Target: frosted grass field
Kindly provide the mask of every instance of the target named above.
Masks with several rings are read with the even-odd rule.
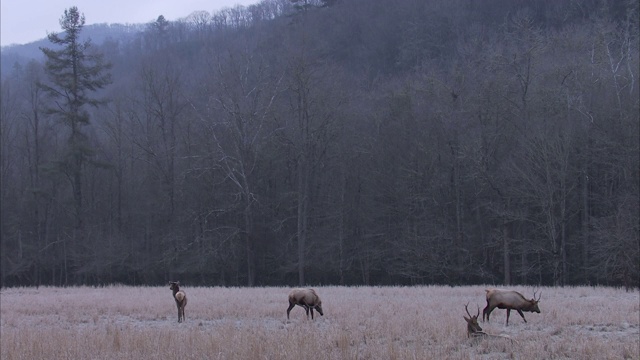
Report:
[[[640,359],[640,300],[638,291],[626,292],[620,289],[593,287],[542,288],[541,314],[525,313],[528,323],[512,311],[509,327],[505,326],[506,310],[495,309],[491,316],[491,323],[479,323],[487,333],[508,335],[516,341],[501,338],[467,339],[464,305],[468,302],[471,314],[485,307],[484,286],[451,287],[437,286],[413,287],[314,287],[322,299],[325,316],[307,320],[304,310],[297,306],[291,311],[291,321],[286,319],[288,287],[257,288],[191,288],[185,283],[180,287],[187,292],[186,323],[177,324],[177,309],[168,286],[156,287],[111,286],[102,288],[78,287],[5,288],[0,291],[0,355],[3,360],[30,359],[366,359]],[[533,289],[525,287],[511,287],[530,298]]]

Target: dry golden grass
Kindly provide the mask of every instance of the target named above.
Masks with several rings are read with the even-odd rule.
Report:
[[[497,309],[492,314],[491,323],[479,323],[487,333],[509,335],[514,341],[499,338],[467,339],[464,305],[470,301],[469,311],[485,307],[484,286],[457,287],[316,287],[322,300],[325,316],[307,320],[303,308],[297,307],[291,311],[291,321],[286,320],[288,288],[192,288],[183,284],[189,299],[185,323],[177,324],[177,309],[168,287],[139,287],[11,288],[0,291],[1,356],[3,360],[28,359],[356,359],[639,359],[640,298],[638,292],[598,287],[542,288],[541,314],[525,313],[528,323],[524,323],[517,313],[512,312],[509,327],[505,326],[506,311]],[[533,294],[530,288],[514,287],[528,297]]]

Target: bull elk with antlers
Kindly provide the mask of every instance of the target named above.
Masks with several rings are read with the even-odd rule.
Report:
[[[508,323],[511,310],[516,310],[523,319],[526,324],[527,320],[522,312],[532,312],[541,313],[538,305],[541,295],[541,293],[536,300],[535,290],[533,299],[526,299],[523,295],[516,291],[496,289],[486,289],[486,300],[487,304],[483,311],[483,322],[485,318],[489,321],[490,313],[496,308],[507,310],[506,324],[508,327]]]
[[[477,315],[473,316],[469,313],[468,308],[468,302],[465,306],[465,308],[466,312],[469,317],[463,316],[467,323],[467,336],[470,337],[474,336],[473,337],[481,335],[485,335],[482,329],[479,325],[478,322],[478,318],[480,310],[479,309],[479,305],[478,308]]]
[[[479,311],[479,305],[478,308],[477,315],[473,316],[468,312],[468,302],[465,306],[466,313],[470,317],[463,316],[467,323],[467,336],[475,339],[480,338],[501,338],[510,340],[513,343],[517,341],[506,335],[496,335],[487,333],[480,327],[478,323]]]

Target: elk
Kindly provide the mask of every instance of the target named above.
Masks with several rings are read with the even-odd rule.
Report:
[[[478,308],[477,315],[473,316],[469,313],[468,308],[468,302],[466,306],[465,304],[465,309],[467,314],[469,318],[463,315],[463,318],[466,320],[467,324],[467,336],[470,337],[475,337],[481,335],[485,334],[484,333],[482,329],[479,325],[478,322],[478,317],[480,312],[479,305]]]
[[[185,321],[185,315],[184,311],[187,303],[187,297],[184,291],[179,289],[179,281],[175,282],[169,281],[170,288],[173,292],[173,296],[177,306],[178,310],[178,323]]]
[[[507,310],[506,324],[508,327],[508,323],[511,310],[516,310],[523,319],[525,323],[527,322],[523,312],[532,312],[541,313],[538,304],[541,294],[537,298],[534,290],[534,297],[530,300],[526,299],[523,295],[516,291],[496,289],[486,289],[486,300],[487,304],[483,311],[483,322],[485,318],[489,321],[489,317],[494,308],[505,309]]]
[[[323,316],[322,303],[319,297],[316,292],[312,289],[294,288],[296,289],[292,289],[288,296],[289,306],[287,310],[287,319],[289,319],[289,315],[292,308],[296,305],[300,306],[304,308],[308,319],[309,316],[309,312],[311,312],[311,318],[314,318],[313,310],[315,309],[321,316]]]
[[[477,315],[473,316],[469,313],[468,308],[468,302],[466,306],[465,304],[465,309],[469,318],[463,316],[467,323],[467,336],[475,339],[482,338],[501,338],[510,340],[513,343],[517,341],[506,335],[496,335],[487,333],[479,326],[478,322],[479,310],[479,305],[478,308]]]

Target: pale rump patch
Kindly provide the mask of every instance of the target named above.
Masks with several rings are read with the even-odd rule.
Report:
[[[187,303],[187,298],[185,292],[179,289],[179,282],[175,282],[169,281],[171,291],[172,289],[174,299],[178,310],[178,321],[179,323],[185,320],[185,307]]]

